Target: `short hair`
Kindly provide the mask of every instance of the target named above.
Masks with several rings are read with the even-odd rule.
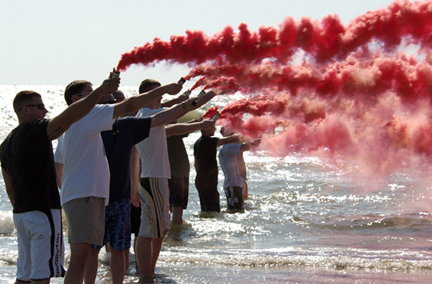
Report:
[[[142,81],[139,87],[139,92],[140,94],[143,93],[150,91],[157,87],[161,86],[161,84],[160,82],[153,79],[146,79]]]
[[[89,85],[92,86],[92,83],[88,81],[84,80],[75,80],[68,84],[65,89],[64,97],[68,105],[72,104],[72,98],[71,100],[72,95],[78,94],[79,93],[83,90],[85,86]]]
[[[125,95],[124,94],[121,90],[117,90],[113,92],[112,95],[113,95],[115,99],[117,99],[116,97],[116,93],[118,95],[119,94],[123,96],[123,99],[125,99]]]
[[[33,99],[35,97],[40,97],[42,96],[38,93],[34,91],[28,90],[23,90],[25,91],[20,91],[15,97],[13,101],[13,106],[15,113],[17,113],[18,115],[19,110],[29,101]]]

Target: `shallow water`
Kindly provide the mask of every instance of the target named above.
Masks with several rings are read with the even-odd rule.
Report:
[[[357,169],[346,161],[344,167],[317,158],[294,155],[282,158],[267,157],[265,153],[244,153],[248,171],[249,197],[246,202],[244,212],[232,214],[224,209],[221,213],[201,214],[198,195],[193,182],[196,174],[191,166],[189,204],[184,214],[185,224],[181,226],[173,226],[165,240],[156,271],[160,276],[155,280],[159,283],[318,283],[429,283],[432,278],[432,237],[430,188],[427,181],[429,169],[407,170],[381,179],[359,178]],[[2,179],[0,182],[0,283],[13,283],[15,277],[17,249],[11,210]],[[65,106],[62,95],[63,86],[0,86],[0,117],[3,126],[0,130],[1,141],[17,123],[12,108],[12,99],[19,90],[30,89],[40,92],[52,115],[59,113]],[[101,251],[97,283],[110,283],[110,275],[105,253]],[[185,138],[191,164],[193,164],[192,144],[200,137],[197,132]],[[124,283],[136,283],[138,278],[134,273],[134,261],[131,255],[131,265]],[[221,187],[223,174],[219,171],[221,206],[226,207],[226,201]],[[225,98],[217,98],[210,105],[223,105]],[[123,87],[127,95],[134,94],[134,88]],[[62,279],[53,279],[51,283],[61,283]],[[66,267],[69,257],[67,246]]]

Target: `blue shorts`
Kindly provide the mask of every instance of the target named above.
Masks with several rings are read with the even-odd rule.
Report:
[[[105,230],[103,244],[104,246],[108,241],[111,247],[118,251],[125,251],[131,247],[131,227],[130,218],[131,206],[130,199],[122,199],[122,200],[114,202],[105,207]],[[92,246],[92,247],[100,250],[101,246]]]

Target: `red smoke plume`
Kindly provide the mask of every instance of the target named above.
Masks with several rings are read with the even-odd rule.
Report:
[[[430,1],[411,3],[407,1],[397,1],[388,6],[388,8],[366,13],[356,18],[346,27],[341,23],[337,15],[329,15],[323,18],[321,22],[304,17],[300,22],[296,22],[289,16],[277,27],[260,27],[258,32],[249,31],[246,24],[240,24],[237,34],[229,25],[213,36],[209,36],[200,31],[186,31],[186,36],[171,36],[170,41],[164,41],[156,37],[152,43],[147,43],[140,47],[136,47],[131,51],[123,54],[118,64],[117,69],[124,72],[131,64],[140,64],[144,65],[165,60],[172,63],[189,64],[199,64],[210,61],[216,61],[234,64],[249,63],[259,63],[265,59],[271,58],[281,62],[288,62],[299,49],[303,51],[317,62],[326,62],[333,59],[342,60],[350,53],[375,40],[380,41],[386,51],[394,50],[404,39],[408,39],[409,43],[417,44],[426,48],[430,48],[432,43],[430,36],[432,29]]]
[[[347,25],[342,24],[337,15],[328,15],[320,21],[304,18],[297,22],[288,16],[278,27],[260,27],[258,31],[249,31],[246,24],[241,24],[236,32],[229,26],[213,36],[209,36],[199,31],[187,31],[185,36],[172,36],[169,42],[157,39],[122,55],[117,68],[124,72],[131,64],[147,65],[164,60],[172,63],[187,64],[193,68],[185,79],[198,78],[192,89],[201,86],[242,93],[245,97],[224,106],[218,123],[250,137],[262,137],[260,148],[271,154],[282,156],[297,152],[332,158],[352,159],[366,171],[375,174],[388,173],[405,165],[431,164],[432,158],[432,110],[431,106],[432,86],[432,0],[420,2],[397,1],[385,8],[358,16]],[[418,49],[416,56],[408,55],[403,52],[406,47]]]
[[[214,106],[216,107],[212,107],[208,109],[205,114],[200,117],[203,119],[211,119],[215,116],[218,111],[218,108],[220,107]]]

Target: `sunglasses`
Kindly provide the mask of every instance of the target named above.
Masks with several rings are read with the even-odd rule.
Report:
[[[37,107],[41,110],[45,110],[45,108],[44,104],[32,104],[28,105],[24,105],[27,107]],[[23,106],[17,111],[21,111],[24,106]]]

